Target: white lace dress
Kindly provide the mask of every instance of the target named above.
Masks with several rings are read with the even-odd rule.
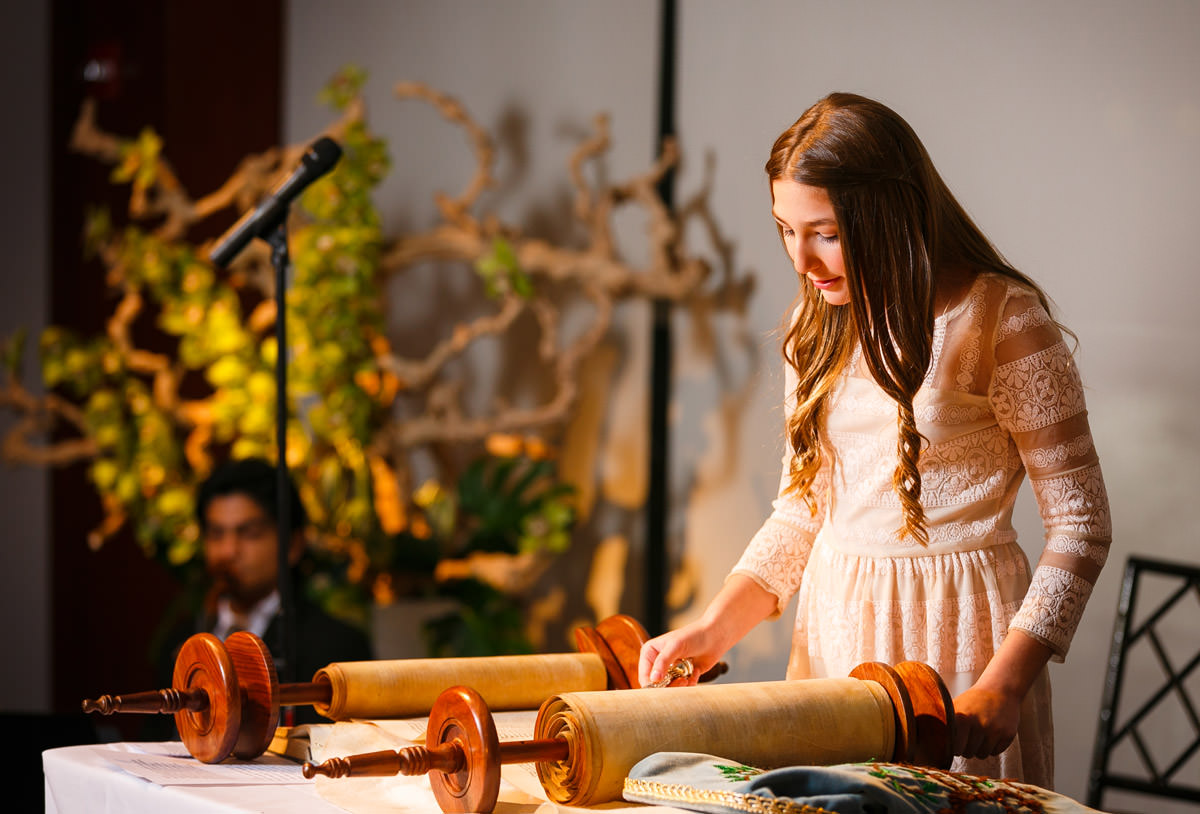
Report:
[[[732,571],[745,574],[778,597],[780,609],[799,591],[788,678],[846,676],[859,662],[921,660],[938,670],[954,696],[971,686],[1011,628],[1018,628],[1053,648],[1055,661],[1062,661],[1109,548],[1111,528],[1107,498],[1087,419],[1082,386],[1067,344],[1034,295],[1001,276],[980,274],[963,301],[935,320],[932,365],[914,404],[918,427],[929,443],[921,455],[922,497],[930,537],[927,548],[898,533],[903,518],[891,480],[896,465],[897,408],[868,375],[858,355],[833,396],[825,430],[831,452],[814,490],[820,508],[816,515],[782,487],[771,514]],[[1023,705],[1017,739],[1003,754],[986,760],[956,760],[954,770],[1053,786],[1053,742],[1049,679],[1044,671]],[[1011,524],[1012,506],[1027,471],[1047,533],[1044,549],[1033,575]]]

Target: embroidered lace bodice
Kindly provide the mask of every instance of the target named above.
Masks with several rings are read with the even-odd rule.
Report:
[[[1027,473],[1045,526],[1045,545],[1026,592],[991,609],[992,623],[1021,629],[1050,646],[1061,662],[1109,549],[1111,529],[1107,496],[1087,420],[1083,389],[1070,348],[1034,294],[1000,275],[984,274],[976,279],[965,298],[936,320],[931,366],[914,403],[919,430],[928,441],[919,462],[930,543],[927,547],[898,533],[902,524],[899,500],[892,487],[897,441],[897,405],[878,388],[857,355],[832,396],[824,433],[830,454],[814,488],[818,513],[784,489],[787,467],[772,514],[756,534],[733,572],[748,574],[778,597],[780,609],[798,589],[819,532],[839,554],[871,560],[874,575],[890,571],[903,586],[876,624],[910,625],[913,610],[904,603],[922,603],[931,597],[954,599],[954,589],[939,588],[932,583],[954,581],[965,551],[982,554],[1016,540],[1010,518],[1019,487]],[[948,643],[959,667],[976,670],[969,641]],[[1021,557],[990,560],[995,568],[1028,569]],[[960,594],[959,604],[979,600]],[[932,624],[932,617],[922,609],[924,624]],[[993,648],[988,644],[979,655],[985,659]]]

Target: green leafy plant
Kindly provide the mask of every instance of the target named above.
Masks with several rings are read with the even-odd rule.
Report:
[[[404,593],[457,599],[460,609],[429,621],[424,631],[428,651],[434,655],[488,655],[529,652],[533,649],[524,629],[523,600],[514,584],[536,571],[536,564],[567,550],[574,521],[573,487],[558,480],[553,461],[510,450],[507,454],[487,454],[473,461],[450,489],[431,479],[415,492],[416,514],[403,532],[385,541],[386,550],[376,552],[375,560],[383,565],[384,586],[403,586]],[[504,555],[500,570],[489,555]],[[475,568],[481,557],[491,567]],[[393,597],[379,596],[384,603]]]

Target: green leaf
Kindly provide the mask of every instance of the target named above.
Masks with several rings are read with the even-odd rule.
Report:
[[[484,283],[486,295],[495,300],[512,292],[526,300],[533,296],[534,290],[531,278],[521,269],[515,252],[511,244],[505,238],[497,236],[492,241],[490,252],[477,259],[474,265],[476,272]]]

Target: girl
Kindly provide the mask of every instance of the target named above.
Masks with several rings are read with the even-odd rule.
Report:
[[[751,541],[726,583],[698,620],[646,643],[639,668],[643,685],[661,677],[673,661],[689,656],[701,675],[756,623],[778,615],[797,589],[800,594],[787,677],[846,676],[859,662],[920,660],[936,668],[956,697],[955,770],[1053,787],[1053,745],[1047,660],[1062,661],[1112,540],[1107,500],[1074,361],[1040,287],[1008,264],[957,203],[909,125],[884,104],[837,92],[819,101],[776,140],[766,167],[779,234],[802,285],[783,348],[788,378],[786,435],[790,446],[773,512]],[[1046,545],[1033,574],[1010,522],[1014,501],[1027,471],[1046,527]]]

